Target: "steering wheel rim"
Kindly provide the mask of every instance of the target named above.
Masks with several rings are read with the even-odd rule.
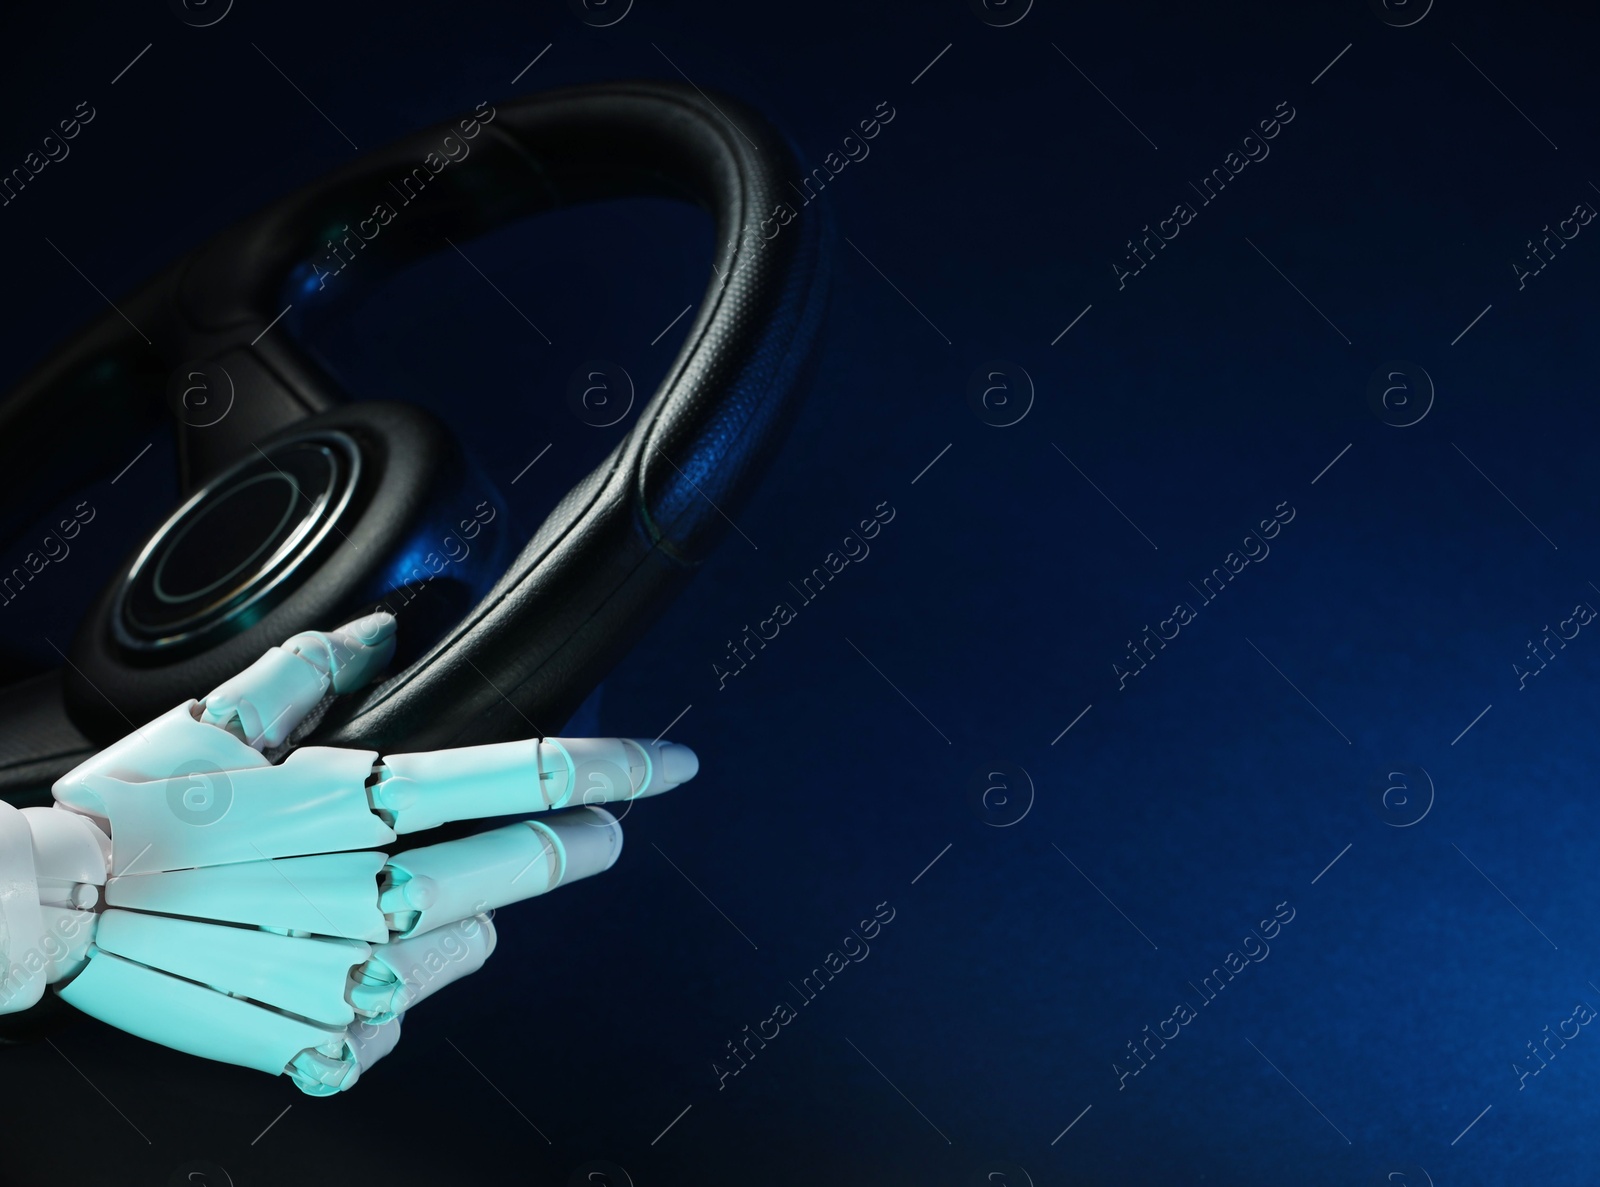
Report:
[[[173,368],[226,355],[240,391],[233,413],[213,425],[176,422],[181,485],[191,491],[244,454],[312,417],[339,419],[338,385],[275,321],[286,282],[314,253],[330,220],[371,209],[393,178],[472,141],[461,161],[440,169],[404,216],[374,235],[371,271],[394,268],[514,219],[603,197],[658,195],[690,200],[711,210],[719,243],[708,288],[667,375],[612,453],[562,499],[485,596],[425,654],[360,699],[339,705],[307,739],[336,745],[434,747],[500,740],[560,726],[716,544],[783,434],[807,377],[826,299],[829,228],[820,208],[790,201],[795,164],[785,142],[761,117],[733,99],[661,81],[573,87],[529,96],[422,130],[325,176],[228,229],[177,262],[78,335],[0,400],[0,441],[35,442],[95,403],[113,365],[133,404],[161,399]],[[115,581],[96,603],[60,669],[0,691],[0,792],[38,786],[147,716],[126,710],[151,704],[150,668],[105,661],[104,630]],[[157,712],[224,679],[281,639],[312,625],[305,600],[291,598],[215,648],[157,669],[166,678]],[[51,460],[14,447],[13,491]]]

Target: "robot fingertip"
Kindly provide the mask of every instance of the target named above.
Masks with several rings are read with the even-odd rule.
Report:
[[[660,775],[663,782],[673,786],[682,785],[697,775],[700,766],[698,757],[693,750],[684,745],[671,742],[659,743],[660,753]]]
[[[347,625],[346,629],[368,646],[379,645],[395,635],[397,628],[397,619],[392,613],[385,611],[375,611]]]

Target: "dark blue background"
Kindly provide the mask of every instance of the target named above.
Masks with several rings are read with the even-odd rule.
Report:
[[[695,783],[627,815],[628,848],[612,874],[498,915],[502,947],[484,972],[408,1016],[401,1047],[346,1098],[309,1101],[283,1080],[201,1063],[87,1023],[3,1059],[0,1173],[17,1182],[159,1183],[195,1158],[222,1165],[235,1183],[562,1182],[593,1158],[621,1164],[636,1183],[965,1183],[1006,1162],[1009,1183],[1355,1183],[1415,1163],[1436,1183],[1593,1182],[1600,1042],[1587,1028],[1521,1089],[1512,1063],[1583,1001],[1600,1008],[1600,745],[1593,730],[1600,641],[1583,632],[1519,690],[1526,643],[1598,593],[1594,316],[1600,226],[1584,231],[1520,292],[1511,261],[1595,191],[1594,19],[1557,4],[1443,3],[1412,27],[1390,27],[1366,3],[1038,5],[1013,27],[989,27],[965,4],[639,4],[615,27],[587,28],[565,4],[239,4],[215,28],[186,28],[164,5],[27,7],[0,20],[1,165],[9,169],[83,98],[98,117],[0,217],[11,295],[0,323],[0,375],[17,377],[104,305],[45,237],[113,298],[228,223],[353,156],[350,144],[262,57],[262,50],[363,150],[487,100],[559,84],[682,72],[766,111],[813,167],[884,100],[896,117],[823,194],[840,229],[836,293],[816,385],[783,453],[717,556],[603,688],[598,727],[650,738],[692,704],[671,733],[703,756]],[[567,213],[466,247],[551,346],[449,251],[317,337],[358,396],[413,399],[443,412],[503,492],[524,535],[604,441],[573,429],[560,393],[582,359],[614,358],[648,389],[688,324],[647,345],[709,280],[710,222],[698,212],[642,201]],[[69,624],[139,531],[166,511],[160,450],[151,451],[143,503],[123,501],[6,638],[21,653]],[[720,1090],[712,1062],[882,902],[895,916],[856,963]],[[721,690],[712,664],[883,500],[896,517],[823,594]],[[1112,264],[1283,100],[1296,114],[1256,162],[1119,291]],[[1281,903],[1295,915],[1254,963],[1121,1090],[1113,1066]],[[1395,358],[1426,368],[1438,392],[1426,419],[1398,429],[1368,409],[1368,377]],[[1037,398],[1020,424],[992,428],[967,406],[968,381],[992,359],[1026,368]],[[1295,517],[1213,605],[1190,592],[1281,501]],[[995,762],[1025,767],[1037,794],[1023,819],[994,828],[971,803]],[[1429,815],[1404,829],[1373,805],[1388,770],[1424,767],[1437,792]],[[1181,600],[1200,613],[1120,691],[1112,662]],[[561,434],[570,443],[511,486],[530,458]]]

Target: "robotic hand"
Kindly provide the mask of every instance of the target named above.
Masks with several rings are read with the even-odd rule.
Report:
[[[397,1043],[404,1011],[483,965],[496,945],[488,911],[608,869],[621,851],[617,818],[593,804],[659,794],[693,778],[699,761],[686,746],[621,739],[541,739],[399,755],[314,746],[270,757],[326,695],[360,688],[394,653],[394,618],[377,613],[335,631],[299,633],[200,701],[184,702],[83,763],[53,784],[54,806],[19,810],[0,800],[0,1014],[27,1009],[49,988],[81,1011],[135,1035],[199,1056],[287,1075],[307,1094],[323,1096],[346,1090]],[[391,856],[371,848],[449,821],[568,810]]]

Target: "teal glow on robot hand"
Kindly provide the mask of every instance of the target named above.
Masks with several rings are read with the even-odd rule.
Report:
[[[0,807],[0,1014],[29,1008],[48,990],[107,1024],[190,1054],[290,1076],[305,1093],[322,1096],[346,1090],[398,1042],[401,1017],[411,1006],[482,966],[496,946],[490,911],[609,869],[621,851],[621,824],[601,804],[660,794],[694,777],[699,761],[686,746],[626,739],[539,739],[409,755],[304,746],[276,764],[267,757],[324,698],[366,684],[394,654],[394,619],[379,613],[336,630],[298,634],[205,698],[180,704],[61,777],[52,808]],[[464,839],[388,854],[374,848],[446,822],[530,813],[540,815]]]

